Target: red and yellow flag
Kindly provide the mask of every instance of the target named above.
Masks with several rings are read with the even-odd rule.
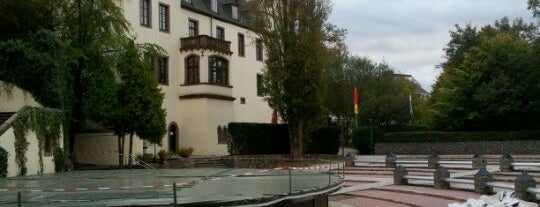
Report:
[[[357,114],[358,114],[359,111],[358,106],[358,91],[356,86],[355,85],[353,97],[354,105],[354,113]]]

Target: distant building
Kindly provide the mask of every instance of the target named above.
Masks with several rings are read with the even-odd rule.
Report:
[[[418,81],[411,75],[407,74],[399,74],[395,73],[394,76],[407,80],[414,84],[416,88],[416,92],[415,95],[416,95],[421,99],[427,99],[430,97],[430,93],[429,93],[424,89],[422,87]]]

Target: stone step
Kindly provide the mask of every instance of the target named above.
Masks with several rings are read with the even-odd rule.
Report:
[[[352,195],[360,197],[374,199],[406,205],[410,206],[427,207],[447,207],[449,203],[458,202],[460,200],[453,200],[445,198],[441,198],[430,196],[421,195],[405,193],[397,192],[391,192],[383,190],[366,190],[364,191],[359,191],[348,193],[348,195]]]
[[[386,186],[373,189],[375,190],[379,190],[393,192],[403,193],[410,194],[423,195],[443,198],[450,199],[448,200],[464,201],[471,198],[477,198],[481,195],[473,192],[454,190],[447,190],[435,189],[431,187],[413,186],[404,186],[392,185],[390,186]]]

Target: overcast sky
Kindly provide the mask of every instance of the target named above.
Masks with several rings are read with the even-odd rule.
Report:
[[[449,39],[449,31],[454,29],[455,24],[464,25],[468,23],[477,26],[489,24],[502,17],[506,16],[512,19],[520,17],[527,21],[532,21],[532,14],[527,9],[527,0],[332,0],[333,6],[333,11],[329,21],[333,24],[348,30],[347,42],[350,52],[355,55],[369,57],[374,60],[388,62],[397,72],[413,75],[427,91],[431,91],[431,86],[441,71],[435,67],[444,60],[442,51]]]

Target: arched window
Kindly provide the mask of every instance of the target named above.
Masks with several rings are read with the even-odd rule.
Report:
[[[226,59],[218,57],[209,57],[209,83],[213,84],[224,85],[228,85],[228,63]]]
[[[194,55],[187,57],[185,63],[186,61],[186,75],[185,84],[194,84],[199,83],[200,79],[199,78],[199,57],[195,55]]]

